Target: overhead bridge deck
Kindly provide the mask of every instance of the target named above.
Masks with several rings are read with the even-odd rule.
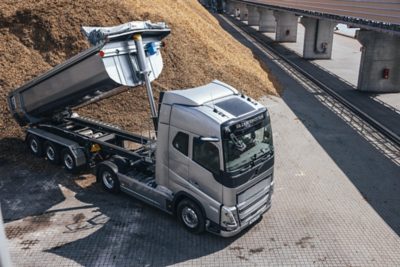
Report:
[[[390,0],[386,1],[382,0],[367,0],[363,1],[357,0],[328,0],[324,1],[320,0],[309,0],[305,1],[291,0],[247,0],[239,1],[233,0],[236,2],[242,2],[248,4],[254,4],[260,6],[264,6],[273,9],[293,12],[299,15],[302,15],[310,17],[323,18],[333,20],[357,27],[378,30],[400,34],[400,0]]]

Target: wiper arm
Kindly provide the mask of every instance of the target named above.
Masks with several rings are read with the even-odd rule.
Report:
[[[261,148],[260,151],[262,154],[259,158],[258,156],[258,159],[262,158],[263,159],[268,158],[270,155],[272,151],[273,150],[269,149],[268,150],[264,148]]]
[[[240,169],[241,174],[242,173],[247,171],[252,168],[252,164],[248,164],[247,166]]]

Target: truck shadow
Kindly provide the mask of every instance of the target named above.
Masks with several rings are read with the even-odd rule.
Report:
[[[284,90],[281,94],[282,99],[332,159],[358,190],[369,204],[390,227],[400,236],[400,214],[398,210],[400,203],[399,183],[400,173],[400,156],[397,152],[391,153],[389,144],[383,139],[371,141],[364,137],[373,134],[367,130],[367,125],[353,125],[347,121],[353,122],[357,120],[343,110],[329,108],[330,104],[320,100],[320,92],[312,91],[304,89],[295,78],[276,64],[279,59],[270,59],[253,43],[245,38],[234,28],[219,16],[215,16],[221,26],[236,39],[251,50],[253,54],[268,70],[269,74],[274,75]],[[302,66],[318,73],[324,71],[311,62],[302,59],[296,54],[265,36],[265,39],[286,56],[301,61]],[[395,111],[390,110],[381,103],[376,102],[374,107],[366,111],[375,112],[383,111],[393,120],[400,120]],[[348,88],[343,94],[352,95],[358,95],[361,102],[369,96]],[[325,77],[340,85],[344,82],[337,77],[329,73],[323,73]]]
[[[18,138],[3,138],[0,141],[0,201],[4,221],[7,222],[16,220],[37,214],[41,214],[54,205],[61,202],[65,199],[56,183],[66,177],[62,169],[45,163],[43,159],[35,158],[29,154],[24,142]]]
[[[25,161],[19,163],[3,159],[0,166],[0,183],[1,207],[6,226],[6,232],[9,239],[19,238],[29,240],[31,234],[42,233],[36,239],[41,246],[40,253],[45,252],[51,253],[73,261],[84,266],[126,266],[128,261],[130,266],[165,266],[203,257],[217,252],[229,246],[235,239],[240,237],[224,239],[208,233],[200,235],[195,235],[188,232],[179,224],[175,218],[132,197],[122,194],[111,194],[104,191],[101,185],[95,182],[94,176],[89,173],[78,175],[71,175],[67,173],[59,166],[54,166],[42,159],[37,159],[28,154]],[[23,146],[22,140],[16,139],[16,143]],[[27,248],[17,246],[14,250]]]
[[[131,266],[165,266],[203,257],[221,250],[230,245],[236,238],[225,239],[206,233],[199,235],[195,235],[185,230],[178,222],[175,217],[171,216],[136,199],[122,193],[116,195],[105,192],[99,183],[95,183],[85,189],[73,188],[77,193],[76,197],[79,201],[92,204],[100,214],[86,220],[96,227],[96,220],[99,216],[107,218],[100,229],[86,237],[64,245],[54,247],[46,251],[68,258],[85,266],[97,266],[102,264],[116,266],[125,266],[129,258]]]

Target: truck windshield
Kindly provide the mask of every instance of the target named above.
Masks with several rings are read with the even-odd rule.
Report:
[[[264,156],[272,151],[272,135],[271,128],[269,122],[265,126],[265,123],[257,125],[244,132],[240,133],[230,132],[223,141],[225,164],[227,172],[232,172],[247,166],[249,163],[253,162],[257,159]]]

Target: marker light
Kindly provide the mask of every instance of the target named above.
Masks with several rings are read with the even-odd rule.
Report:
[[[389,79],[389,70],[390,69],[387,68],[383,69],[383,76],[382,74],[383,77],[381,78],[385,79]]]

